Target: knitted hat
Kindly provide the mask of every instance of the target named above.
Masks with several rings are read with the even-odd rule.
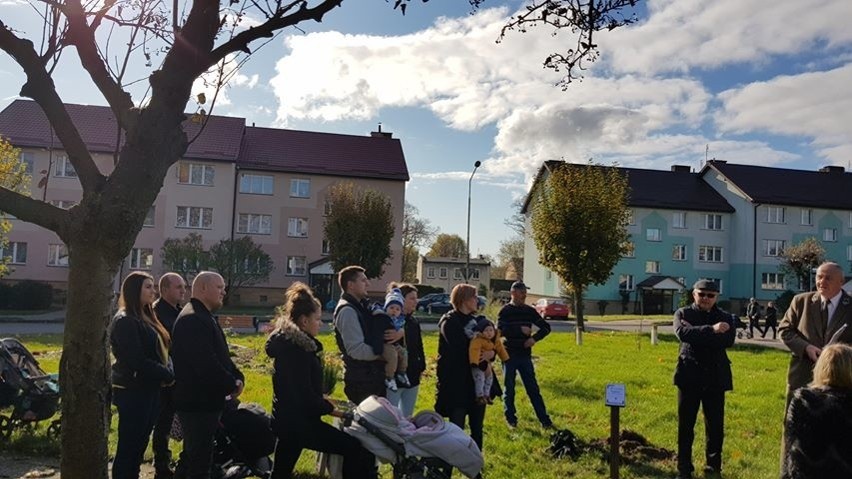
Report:
[[[489,326],[495,326],[489,319],[484,316],[480,316],[476,318],[477,323],[474,329],[477,332],[482,332]]]
[[[402,309],[404,302],[404,298],[402,294],[400,289],[394,287],[387,295],[385,301],[385,310],[392,304],[398,304]]]

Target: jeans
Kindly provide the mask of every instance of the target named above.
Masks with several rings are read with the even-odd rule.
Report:
[[[175,414],[173,396],[173,387],[166,387],[161,389],[160,406],[158,417],[153,431],[152,442],[152,446],[154,457],[154,466],[157,471],[169,469],[172,457],[169,447],[169,436],[174,418]]]
[[[112,479],[135,479],[139,477],[140,468],[146,448],[159,411],[159,389],[131,389],[113,388],[113,401],[118,410],[118,442],[112,469]]]
[[[221,411],[178,411],[177,414],[179,418],[184,440],[184,448],[180,455],[180,460],[174,476],[183,479],[209,479],[213,461],[214,443],[214,437],[219,425]]]
[[[516,372],[520,374],[524,387],[538,419],[542,425],[547,426],[552,425],[552,421],[548,414],[536,379],[534,367],[531,357],[521,356],[516,356],[503,363],[505,387],[503,399],[504,403],[504,414],[507,422],[515,424],[517,421],[517,415],[514,402],[515,390]]]
[[[407,418],[413,416],[416,402],[419,390],[419,385],[408,388],[399,388],[398,391],[394,391],[388,390],[386,396],[390,403],[398,407]]]

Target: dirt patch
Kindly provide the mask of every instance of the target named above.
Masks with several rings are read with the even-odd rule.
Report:
[[[622,462],[626,464],[646,464],[653,461],[663,461],[675,459],[676,455],[673,451],[653,445],[643,436],[636,432],[628,430],[623,430],[620,435],[619,445]],[[610,438],[592,440],[588,446],[590,451],[596,451],[606,458],[609,459],[610,442]]]

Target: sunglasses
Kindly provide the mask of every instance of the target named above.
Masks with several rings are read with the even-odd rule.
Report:
[[[717,295],[716,293],[712,293],[698,292],[697,295],[702,298],[709,298],[711,299],[716,297]]]

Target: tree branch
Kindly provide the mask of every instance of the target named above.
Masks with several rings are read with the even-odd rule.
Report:
[[[96,166],[79,132],[73,123],[61,99],[58,95],[52,79],[45,69],[42,60],[35,50],[31,41],[18,37],[0,20],[0,48],[10,55],[22,68],[27,76],[27,82],[22,86],[20,94],[33,99],[39,104],[64,148],[77,174],[84,191],[95,191],[106,180]]]
[[[38,225],[56,233],[64,242],[68,237],[68,231],[71,216],[69,212],[45,202],[34,199],[0,186],[0,202],[3,206],[1,210],[13,215],[20,220]]]

